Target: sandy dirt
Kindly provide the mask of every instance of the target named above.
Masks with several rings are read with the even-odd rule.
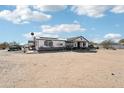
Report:
[[[15,52],[9,52],[0,50],[0,87],[7,87],[5,88],[11,87],[11,88],[15,87],[28,88],[28,87],[35,88],[44,88],[42,87],[49,88],[86,88],[84,87],[89,88],[89,87],[94,88],[99,88],[108,87],[106,88],[113,87],[124,87],[124,50],[100,50],[99,49],[97,53],[90,53],[70,52],[49,53],[31,54],[26,54]]]

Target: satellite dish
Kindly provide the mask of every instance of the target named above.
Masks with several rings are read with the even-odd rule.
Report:
[[[35,33],[31,32],[31,35],[34,36],[34,34]]]

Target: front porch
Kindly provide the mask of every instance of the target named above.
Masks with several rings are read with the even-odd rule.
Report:
[[[88,48],[89,42],[87,39],[82,36],[78,36],[80,37],[76,37],[68,38],[66,43],[67,45],[68,46],[72,48],[73,49],[81,49]]]
[[[88,47],[88,43],[84,41],[74,41],[73,44],[73,48],[76,49],[83,49]]]

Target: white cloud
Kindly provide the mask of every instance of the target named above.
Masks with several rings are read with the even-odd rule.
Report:
[[[110,6],[96,5],[97,6],[93,5],[89,5],[83,6],[84,5],[80,6],[73,6],[71,9],[72,11],[78,15],[85,15],[90,17],[99,18],[104,16],[106,14],[103,14],[107,11],[106,10],[110,8]]]
[[[100,37],[94,38],[91,40],[96,43],[100,43],[105,40],[111,40],[115,42],[118,42],[121,38],[122,36],[120,34],[114,33],[110,33],[106,34],[104,37]]]
[[[111,33],[109,33],[105,35],[104,38],[107,39],[112,40],[116,42],[120,40],[121,38],[121,34]]]
[[[53,26],[47,25],[42,25],[41,27],[43,32],[50,33],[63,32],[70,32],[81,31],[85,31],[86,29],[81,27],[81,25],[77,23],[76,24],[74,23],[72,24],[62,24]]]
[[[102,43],[100,42],[104,41],[104,39],[98,38],[94,38],[91,40],[95,43]]]
[[[60,5],[36,5],[38,6],[33,6],[34,9],[39,10],[44,12],[49,11],[50,12],[54,12],[63,10],[68,6]]]
[[[124,13],[124,5],[116,5],[118,6],[114,6],[111,11],[112,12],[117,14],[122,13]]]
[[[34,36],[39,37],[51,37],[58,38],[59,37],[58,33],[61,32],[70,32],[81,31],[85,31],[86,29],[81,27],[79,23],[74,23],[72,24],[62,24],[53,26],[47,25],[43,25],[41,26],[42,32],[34,32]],[[32,39],[31,32],[29,33],[23,34],[24,37],[28,39]]]
[[[51,15],[48,15],[41,12],[36,11],[32,11],[28,6],[16,6],[16,9],[12,11],[8,10],[6,10],[0,11],[0,18],[6,20],[10,21],[16,24],[29,23],[29,21],[42,21],[47,20],[51,18]]]
[[[119,5],[113,6],[115,5],[111,6],[113,5],[106,6],[108,5],[75,5],[77,6],[73,6],[71,7],[71,11],[72,11],[78,15],[83,15],[91,17],[98,18],[105,16],[105,12],[108,11],[113,13],[118,14],[124,13],[124,5]]]
[[[55,34],[48,34],[41,32],[34,32],[34,36],[38,37],[36,38],[41,37],[52,37],[57,38],[59,36]],[[27,33],[22,35],[27,39],[32,39],[34,37],[31,36],[31,32]]]

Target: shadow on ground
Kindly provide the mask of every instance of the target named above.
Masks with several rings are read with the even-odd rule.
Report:
[[[54,53],[67,52],[72,52],[85,53],[97,53],[97,50],[63,50],[59,51],[41,51],[37,53]]]

